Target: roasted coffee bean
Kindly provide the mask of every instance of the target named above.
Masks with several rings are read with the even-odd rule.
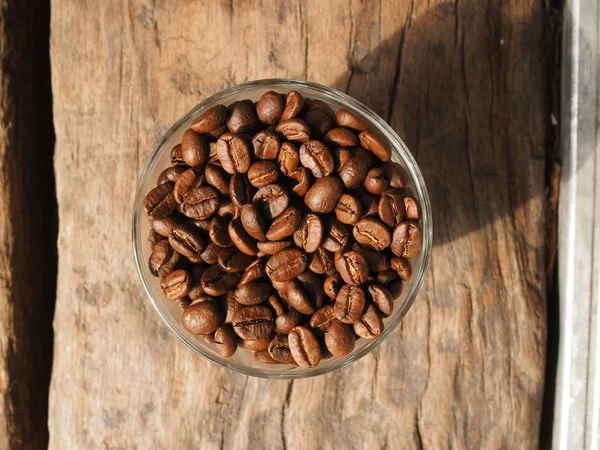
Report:
[[[225,323],[231,323],[235,315],[243,306],[235,300],[235,291],[229,291],[226,295],[222,296],[221,299],[224,305],[225,317]]]
[[[294,278],[298,275],[306,270],[307,266],[307,256],[302,250],[295,248],[291,248],[283,250],[269,258],[266,265],[266,272],[270,279],[274,281],[288,281]]]
[[[333,306],[332,304],[328,304],[315,312],[312,316],[309,323],[312,328],[318,328],[323,331],[334,321],[336,321]]]
[[[340,290],[336,298],[334,306],[334,312],[337,319],[346,324],[351,324],[359,320],[365,310],[366,302],[365,294],[362,288],[358,286],[344,285]]]
[[[383,223],[376,219],[369,218],[365,218],[356,223],[353,229],[353,234],[356,241],[368,248],[378,251],[381,251],[389,246],[391,242],[391,237],[390,232],[386,226]]]
[[[230,114],[227,123],[228,129],[233,133],[256,133],[260,127],[255,113],[252,107],[243,101],[241,102],[237,102],[230,106]]]
[[[212,242],[207,244],[204,250],[200,255],[201,259],[206,263],[211,265],[216,264],[218,260],[218,256],[221,250],[221,248],[217,246]]]
[[[399,189],[404,187],[403,178],[403,170],[401,166],[396,162],[390,161],[380,166],[391,188],[397,188]]]
[[[290,308],[288,312],[278,316],[275,320],[275,333],[280,334],[287,335],[291,330],[299,324],[300,320],[300,313],[293,308]]]
[[[177,167],[169,167],[162,172],[159,176],[157,181],[157,185],[163,184],[169,182],[175,183],[180,175],[187,169],[179,166]]]
[[[272,291],[271,285],[265,282],[255,281],[238,288],[235,292],[235,298],[237,302],[243,305],[255,305],[263,302],[271,295]]]
[[[288,193],[282,185],[276,183],[261,187],[255,195],[254,194],[253,202],[259,209],[265,219],[270,220],[275,218],[278,216],[288,207],[290,200]]]
[[[308,294],[313,304],[318,308],[322,307],[328,300],[322,288],[323,284],[322,278],[318,275],[314,273],[309,270],[306,270],[297,276],[296,280]]]
[[[352,248],[353,250],[357,251],[362,254],[365,258],[367,262],[370,272],[378,272],[386,270],[390,267],[390,260],[386,253],[381,252],[372,250],[365,247],[357,243],[355,243]]]
[[[277,281],[271,280],[271,282],[273,286],[276,290],[279,296],[283,299],[287,301],[287,281]]]
[[[201,255],[205,246],[204,241],[198,230],[193,225],[187,224],[178,224],[173,227],[171,235],[169,237],[169,243],[174,250],[186,257],[193,263],[198,263],[202,261]]]
[[[194,282],[188,294],[188,296],[192,302],[202,298],[203,297],[207,297],[202,288],[200,281],[201,274],[200,273],[200,277],[193,276]],[[194,266],[197,267],[199,266]]]
[[[412,277],[412,271],[411,266],[408,260],[400,257],[394,256],[391,260],[391,268],[396,271],[398,275],[402,280],[407,281]]]
[[[361,131],[368,130],[369,126],[368,122],[360,118],[353,113],[343,108],[338,110],[336,114],[336,121],[339,127],[344,127],[351,128],[355,130]]]
[[[389,185],[388,181],[387,181],[381,168],[377,167],[369,170],[364,181],[364,185],[368,192],[372,194],[378,195],[388,189]]]
[[[334,268],[334,263],[333,254],[321,247],[319,247],[316,252],[311,254],[310,259],[309,269],[313,272],[317,274],[328,274],[335,271]]]
[[[368,194],[364,194],[358,197],[360,201],[362,206],[362,218],[371,217],[378,217],[378,205],[379,201],[378,197]]]
[[[405,210],[403,199],[399,192],[393,189],[383,192],[378,204],[378,210],[379,216],[384,223],[391,227],[394,227],[404,220]]]
[[[333,121],[331,119],[326,113],[319,109],[311,108],[304,114],[303,119],[309,127],[311,136],[318,138],[322,138],[331,129],[333,125]]]
[[[324,333],[324,341],[327,349],[333,356],[343,356],[347,355],[353,351],[355,346],[355,335],[353,330],[350,326],[334,320],[327,328]]]
[[[210,267],[202,274],[201,281],[201,286],[205,293],[214,296],[219,296],[225,294],[230,290],[236,286],[240,278],[240,273],[228,273],[222,270],[219,265],[214,264]]]
[[[196,169],[188,169],[179,176],[174,186],[173,194],[175,199],[178,204],[182,204],[184,201],[187,194],[191,191],[202,185],[204,181],[204,176],[200,174],[196,173]]]
[[[287,248],[292,246],[292,240],[283,240],[281,241],[261,241],[257,243],[257,246],[260,252],[261,252],[265,255],[274,255]]]
[[[265,339],[249,340],[242,340],[241,347],[246,350],[255,352],[262,351],[267,351],[269,345],[271,340],[269,337]]]
[[[183,159],[182,148],[181,144],[178,144],[172,148],[170,156],[172,166],[185,166],[186,164],[184,160]]]
[[[160,236],[168,238],[172,231],[173,227],[177,225],[177,221],[171,216],[161,219],[155,219],[151,221],[151,225],[153,230],[159,234]]]
[[[294,144],[290,142],[286,142],[282,144],[277,157],[278,162],[280,171],[286,176],[288,176],[294,171],[298,168],[299,160],[299,155],[297,150]]]
[[[150,229],[147,240],[148,248],[152,251],[158,242],[160,242],[163,238],[163,236],[162,236],[153,229]]]
[[[275,163],[269,160],[261,160],[251,165],[248,172],[248,180],[254,187],[259,188],[276,182],[279,177],[279,172]]]
[[[217,143],[215,142],[210,142],[209,145],[209,163],[216,164],[220,167],[220,163],[218,159],[217,150]]]
[[[336,298],[339,291],[343,284],[343,282],[340,274],[338,273],[328,277],[324,282],[323,288],[326,295],[332,299]]]
[[[356,335],[365,339],[375,339],[380,335],[383,329],[383,323],[377,312],[376,308],[373,304],[369,304],[364,313],[353,325],[353,328]]]
[[[275,127],[271,127],[256,134],[252,140],[253,149],[256,157],[261,160],[273,160],[277,159],[282,145],[281,140],[278,133],[276,132]]]
[[[268,350],[264,349],[265,350],[256,351],[254,354],[254,358],[256,362],[264,364],[280,364],[278,361],[274,360],[268,352]]]
[[[329,175],[333,172],[335,163],[332,155],[327,146],[323,142],[316,140],[310,140],[300,146],[299,155],[300,161],[302,165],[310,170],[315,178],[321,178]]]
[[[305,111],[314,110],[318,110],[323,112],[333,121],[335,121],[335,113],[328,103],[317,99],[305,99],[305,104],[304,109]]]
[[[251,340],[266,339],[270,338],[274,328],[274,319],[272,311],[268,307],[259,305],[247,306],[239,310],[235,315],[232,322],[234,330],[239,337],[245,340]]]
[[[222,195],[227,196],[229,195],[229,181],[223,171],[222,168],[214,164],[208,164],[205,169],[204,175],[207,183],[217,189]]]
[[[385,162],[389,161],[391,157],[391,149],[389,144],[385,138],[381,135],[372,131],[366,130],[368,131],[363,131],[359,134],[359,138],[361,146],[366,149],[372,151],[374,155],[382,161]]]
[[[188,222],[199,230],[208,233],[212,219],[205,219],[201,220],[189,220]]]
[[[368,287],[368,292],[370,297],[373,302],[378,308],[381,313],[386,317],[390,316],[393,310],[393,303],[394,299],[388,289],[383,286],[378,284],[375,284]]]
[[[145,195],[143,202],[143,207],[146,214],[150,219],[162,219],[170,215],[175,209],[177,205],[173,193],[174,183],[169,182],[158,185]]]
[[[233,243],[239,250],[248,255],[252,256],[258,254],[258,249],[256,245],[256,242],[245,230],[240,219],[234,219],[228,224],[228,229],[229,235]]]
[[[289,333],[288,338],[289,348],[294,359],[298,365],[305,368],[309,368],[317,366],[321,359],[321,351],[318,340],[314,334],[309,328],[302,326],[296,326]]]
[[[227,118],[227,108],[223,105],[215,105],[203,113],[194,120],[190,126],[190,128],[199,133],[210,133],[224,125]]]
[[[393,253],[397,256],[409,259],[414,258],[418,255],[421,249],[423,238],[421,228],[414,222],[406,221],[401,223],[394,229],[391,247]]]
[[[181,311],[183,311],[189,306],[191,302],[189,297],[184,297],[180,299],[177,299],[175,302]]]
[[[287,336],[283,335],[278,335],[269,343],[268,351],[272,358],[277,361],[284,364],[293,364],[294,362],[289,348]]]
[[[335,171],[339,171],[344,164],[353,156],[351,149],[346,147],[341,148],[332,148],[331,151],[334,159],[335,167]]]
[[[403,282],[402,280],[398,278],[390,283],[387,287],[391,294],[396,300],[397,297],[398,299],[401,294],[403,290]]]
[[[182,314],[182,322],[184,327],[193,334],[198,335],[204,335],[209,334],[218,329],[223,322],[224,318],[222,313],[214,302],[207,301],[193,304],[187,307]]]
[[[266,234],[266,239],[273,241],[278,241],[292,235],[298,228],[300,224],[301,216],[300,211],[294,207],[289,207],[274,220]]]
[[[324,233],[324,227],[321,218],[315,214],[310,213],[303,217],[298,228],[294,234],[294,242],[296,246],[301,248],[308,253],[313,253],[318,249],[322,241]]]
[[[347,160],[339,170],[339,176],[343,183],[348,188],[354,188],[358,187],[363,183],[370,168],[368,164],[361,158],[353,155],[348,161]]]
[[[316,306],[313,302],[309,295],[303,288],[303,286],[296,280],[294,279],[287,282],[287,295],[288,301],[292,307],[302,314],[313,314],[316,310]]]
[[[237,337],[234,332],[230,325],[221,325],[215,332],[213,340],[214,344],[218,351],[223,357],[228,358],[232,356],[235,352],[237,348]]]
[[[231,247],[223,250],[219,253],[218,262],[219,266],[226,272],[240,272],[245,270],[253,260],[254,258],[239,251],[235,247]]]
[[[149,269],[153,275],[159,277],[172,272],[179,261],[180,256],[169,244],[168,240],[159,241],[155,246],[149,259]]]
[[[304,142],[308,142],[310,138],[310,129],[306,123],[302,119],[292,118],[293,119],[283,120],[277,125],[276,130],[283,135],[289,140],[293,141]]]
[[[252,204],[247,204],[242,207],[240,218],[243,228],[251,237],[260,241],[266,240],[265,229],[265,223],[263,217],[258,209],[258,207]]]
[[[241,174],[236,174],[231,177],[229,184],[229,191],[232,202],[240,209],[246,204],[251,203],[253,195],[252,190],[247,178]]]
[[[184,162],[188,165],[193,167],[198,166],[207,162],[209,154],[209,147],[205,137],[202,134],[198,133],[192,129],[188,129],[183,134],[181,147],[182,149],[182,155]]]
[[[246,173],[250,167],[251,161],[249,136],[242,134],[226,133],[221,136],[217,142],[217,152],[218,158],[224,170],[229,174]]]
[[[217,212],[220,205],[220,201],[217,190],[210,186],[201,186],[194,189],[187,194],[184,202],[181,206],[181,212],[190,218],[200,220],[207,219]]]
[[[343,252],[335,259],[335,266],[345,283],[351,285],[359,285],[365,283],[369,273],[369,268],[365,257],[357,251],[352,250]]]
[[[292,183],[292,192],[296,194],[299,197],[304,197],[308,191],[311,185],[312,180],[310,172],[307,168],[303,167],[299,167],[289,174],[289,179]]]
[[[275,125],[281,117],[285,106],[282,95],[273,91],[269,91],[262,95],[262,96],[259,100],[256,107],[256,111],[258,119],[263,126]]]
[[[340,199],[335,209],[335,215],[339,221],[345,224],[353,224],[360,220],[362,213],[362,207],[360,201],[355,196],[348,194],[343,194]]]
[[[265,264],[264,260],[260,259],[256,259],[246,268],[239,283],[238,284],[238,288],[243,286],[251,282],[261,278],[266,277]]]
[[[411,220],[417,222],[421,219],[421,208],[419,202],[413,197],[407,196],[403,198],[405,209],[405,215],[406,219]]]
[[[231,247],[233,244],[232,240],[229,234],[228,228],[230,221],[228,218],[222,217],[215,217],[211,222],[209,230],[209,237],[212,242],[218,246],[224,248]]]
[[[343,185],[337,177],[331,176],[327,176],[317,180],[313,186],[309,189],[304,198],[305,203],[313,212],[320,213],[330,213],[336,206],[343,193]]]
[[[350,147],[358,145],[358,139],[356,135],[350,130],[346,128],[340,127],[330,129],[327,133],[323,138],[323,142],[327,145],[331,147]]]
[[[221,203],[217,212],[217,215],[221,217],[225,217],[227,216],[237,218],[240,212],[238,208],[232,201],[228,199],[223,199]]]
[[[398,278],[398,275],[396,271],[389,269],[378,272],[377,275],[376,280],[377,284],[384,286],[388,286],[391,282]]]
[[[286,311],[282,302],[278,295],[274,294],[269,296],[267,300],[267,304],[272,308],[275,313],[276,317],[285,314]]]
[[[169,300],[175,300],[187,296],[192,286],[193,281],[189,272],[180,269],[164,275],[160,279],[161,290]]]
[[[348,230],[342,223],[335,219],[330,219],[328,224],[326,233],[322,244],[323,248],[333,253],[337,252],[342,249],[345,248],[349,241],[350,237]]]
[[[304,106],[304,101],[303,97],[299,92],[295,91],[291,91],[286,95],[285,107],[280,119],[282,121],[284,121],[298,116],[301,112]]]

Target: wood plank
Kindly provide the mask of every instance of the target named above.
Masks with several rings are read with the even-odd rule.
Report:
[[[47,416],[48,389],[52,356],[52,330],[51,326],[56,284],[56,204],[52,161],[53,143],[48,46],[49,22],[49,4],[28,0],[18,1],[0,0],[0,99],[0,215],[0,392],[2,396],[0,411],[0,449],[44,448],[48,441]]]
[[[55,321],[55,355],[49,421],[52,448],[472,448],[536,448],[543,387],[545,339],[544,240],[544,143],[546,134],[545,75],[542,0],[516,4],[499,2],[387,2],[351,1],[249,2],[81,2],[71,0],[53,2],[51,51],[57,148],[55,157],[60,220],[58,297]],[[259,380],[228,372],[200,359],[169,334],[146,299],[135,274],[130,248],[130,215],[137,178],[151,149],[174,120],[204,97],[236,82],[275,76],[306,78],[345,90],[388,118],[417,156],[429,186],[434,207],[435,245],[432,268],[416,305],[390,339],[370,355],[338,373],[294,382]]]

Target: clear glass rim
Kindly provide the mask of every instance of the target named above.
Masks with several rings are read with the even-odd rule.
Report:
[[[432,212],[429,196],[423,177],[415,159],[404,143],[391,126],[372,110],[357,100],[342,92],[316,83],[299,80],[275,78],[252,81],[233,86],[207,98],[184,114],[165,134],[148,159],[138,181],[134,203],[132,222],[132,236],[133,254],[137,271],[145,291],[154,307],[163,321],[172,332],[192,350],[219,366],[247,375],[271,379],[296,379],[312,377],[337,370],[363,357],[385,341],[403,319],[413,304],[422,285],[430,264],[433,236]],[[141,249],[137,246],[139,223],[141,215],[141,204],[145,195],[142,188],[142,181],[148,179],[154,163],[161,153],[164,146],[171,136],[180,129],[183,124],[206,109],[232,96],[255,88],[276,89],[297,89],[315,92],[334,101],[348,105],[370,120],[390,142],[392,150],[399,153],[402,160],[407,162],[405,169],[409,172],[414,184],[413,188],[421,199],[422,218],[421,225],[423,234],[422,259],[418,271],[413,274],[414,279],[409,293],[390,323],[385,328],[378,338],[367,342],[363,347],[344,357],[339,357],[334,364],[322,368],[318,366],[305,372],[295,372],[291,370],[283,370],[279,372],[265,372],[258,368],[231,363],[207,351],[199,344],[180,331],[180,326],[153,294],[147,272],[142,266],[146,264]]]

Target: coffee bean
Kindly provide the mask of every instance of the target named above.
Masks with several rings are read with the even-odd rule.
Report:
[[[266,234],[266,239],[273,241],[278,241],[292,235],[298,228],[300,224],[301,216],[300,211],[294,207],[289,207],[274,220]]]
[[[306,123],[302,119],[292,118],[293,119],[283,120],[278,124],[276,128],[278,132],[285,136],[287,140],[302,142],[308,142],[310,138],[310,129]]]
[[[423,238],[421,228],[414,222],[406,221],[399,224],[394,230],[391,248],[393,253],[397,256],[409,259],[414,258],[418,255],[421,249]]]
[[[208,264],[216,264],[218,260],[218,256],[221,250],[221,248],[217,246],[212,242],[207,244],[204,250],[200,255],[201,259]]]
[[[163,236],[162,236],[153,229],[150,229],[147,240],[148,248],[152,251],[156,245],[156,244],[162,240]]]
[[[300,283],[305,292],[307,292],[314,305],[318,308],[322,307],[328,300],[322,288],[323,284],[322,278],[318,275],[311,271],[307,270],[300,274],[296,277],[296,281]]]
[[[159,241],[155,246],[149,259],[149,269],[153,275],[158,277],[172,272],[179,261],[179,253],[175,252],[169,244],[168,240]]]
[[[288,341],[291,353],[294,359],[299,366],[306,368],[314,367],[319,364],[321,357],[321,352],[319,343],[313,332],[309,328],[302,326],[295,326],[290,332],[288,336]]]
[[[279,316],[275,319],[275,332],[278,334],[288,335],[291,330],[299,324],[300,320],[300,315],[294,308],[290,308],[288,312],[283,314]]]
[[[339,291],[343,284],[343,282],[340,274],[338,273],[328,277],[324,282],[323,288],[326,295],[332,299],[336,298]]]
[[[309,127],[311,136],[318,138],[322,138],[333,126],[333,122],[329,116],[321,110],[317,109],[311,108],[304,114],[303,119]]]
[[[365,339],[374,339],[380,335],[383,329],[383,323],[377,312],[376,308],[373,304],[369,304],[364,313],[353,325],[353,328],[356,335]]]
[[[340,290],[336,298],[334,306],[334,312],[337,319],[346,324],[351,324],[359,320],[365,309],[366,303],[366,299],[365,294],[362,288],[358,286],[344,285]]]
[[[226,358],[230,358],[235,352],[237,348],[237,337],[234,332],[230,325],[221,325],[215,332],[213,340],[214,344],[218,351],[222,356]]]
[[[263,364],[280,364],[279,362],[273,359],[266,349],[262,349],[264,350],[256,351],[254,354],[254,358],[256,362]]]
[[[260,213],[257,206],[252,204],[247,204],[242,207],[240,218],[243,228],[249,235],[255,239],[262,241],[266,240],[265,229],[265,223],[263,217]]]
[[[324,340],[326,348],[333,356],[343,356],[347,355],[353,351],[355,346],[355,337],[353,329],[349,326],[338,321],[333,321],[327,328],[324,333]]]
[[[271,285],[264,282],[255,281],[238,288],[235,292],[235,298],[237,302],[243,305],[255,305],[264,302],[271,294],[272,290]]]
[[[175,302],[180,310],[183,311],[190,305],[190,298],[188,297],[183,297],[183,298],[175,300]]]
[[[237,312],[234,317],[232,323],[235,333],[244,340],[250,340],[269,339],[274,329],[274,319],[272,311],[268,307],[259,305],[249,306],[244,307]]]
[[[353,250],[357,251],[362,254],[365,258],[367,262],[368,266],[370,272],[378,272],[386,270],[390,267],[390,260],[386,253],[381,252],[372,250],[365,247],[357,243],[355,243],[352,248]]]
[[[219,266],[225,271],[233,273],[234,272],[239,272],[244,271],[253,260],[254,258],[239,251],[234,247],[233,247],[222,250],[219,254],[218,261]]]
[[[360,131],[367,130],[369,126],[368,122],[360,118],[353,113],[343,108],[338,110],[336,114],[336,121],[339,127],[345,127]]]
[[[310,259],[309,269],[313,272],[317,274],[323,274],[328,273],[335,272],[334,267],[334,262],[332,253],[328,251],[321,247],[319,247],[315,253],[311,254]]]
[[[227,116],[227,108],[223,105],[218,104],[212,107],[207,110],[195,119],[190,126],[190,128],[199,133],[210,133],[225,124]]]
[[[381,251],[389,246],[391,242],[391,236],[389,230],[383,223],[376,219],[369,218],[365,218],[356,223],[353,229],[353,235],[356,241],[368,248],[378,251]]]
[[[229,195],[229,181],[223,171],[222,168],[214,164],[208,164],[205,169],[204,175],[207,183],[217,189],[222,195],[227,196]]]
[[[359,138],[361,146],[366,149],[372,151],[374,155],[382,161],[385,162],[389,161],[391,157],[391,150],[389,144],[385,138],[381,135],[372,131],[363,131],[359,134]]]
[[[217,142],[217,156],[224,170],[229,174],[242,173],[246,173],[250,166],[251,161],[249,137],[243,134],[226,133],[221,136]]]
[[[265,186],[259,189],[257,193],[254,195],[253,202],[258,207],[264,218],[271,220],[278,216],[288,207],[290,200],[288,193],[282,185],[276,183]]]
[[[162,219],[155,219],[151,221],[151,225],[153,230],[159,234],[160,236],[168,238],[172,231],[173,227],[177,225],[177,221],[171,215]]]
[[[339,171],[342,166],[353,156],[351,149],[346,147],[340,148],[331,148],[331,152],[334,159],[334,167],[336,171]]]
[[[173,227],[171,235],[169,237],[169,243],[174,250],[186,257],[193,263],[198,263],[202,261],[201,255],[205,245],[202,237],[199,232],[193,225],[187,224],[178,224]]]
[[[399,189],[404,187],[403,178],[403,169],[397,162],[390,161],[380,166],[388,182],[390,187]]]
[[[182,151],[182,158],[186,164],[193,167],[198,166],[207,162],[209,154],[209,147],[205,138],[202,134],[198,133],[192,129],[189,129],[184,132],[181,145]]]
[[[261,241],[257,243],[258,248],[260,252],[261,252],[265,255],[274,255],[287,248],[292,246],[292,240],[283,240],[281,241]]]
[[[408,281],[412,275],[412,271],[410,263],[407,259],[395,256],[391,261],[391,268],[397,272],[399,277],[404,281]]]
[[[224,217],[215,217],[211,222],[209,230],[209,237],[212,242],[218,246],[224,248],[231,247],[233,243],[230,236],[228,231],[228,227],[230,222],[231,221]]]
[[[217,330],[222,323],[224,319],[223,315],[214,302],[207,301],[196,303],[187,307],[182,314],[182,322],[184,327],[193,334],[198,335],[204,335],[209,334]]]
[[[225,323],[231,323],[235,315],[243,306],[235,300],[235,291],[229,291],[227,294],[221,297],[221,300],[224,306],[225,316]]]
[[[237,206],[229,199],[222,200],[218,210],[217,215],[221,217],[231,217],[235,218],[239,217],[240,212]]]
[[[352,251],[346,251],[340,254],[335,261],[335,266],[345,283],[351,285],[357,285],[365,283],[369,273],[369,269],[366,260],[362,254],[356,251],[350,250]]]
[[[368,292],[370,297],[373,302],[378,308],[381,313],[386,317],[390,316],[392,312],[393,308],[393,303],[394,299],[388,289],[378,284],[375,284],[368,287]]]
[[[283,304],[281,298],[276,294],[274,294],[269,296],[267,300],[267,304],[272,308],[275,313],[276,317],[285,314],[286,311]]]
[[[259,132],[253,137],[252,142],[255,156],[261,160],[267,159],[270,160],[276,160],[280,151],[280,147],[282,147],[281,140],[278,133],[276,131],[275,127],[271,127]]]
[[[348,230],[342,223],[335,219],[330,219],[328,225],[326,234],[324,236],[324,240],[322,244],[323,248],[333,253],[345,248],[349,241],[350,237]]]
[[[200,281],[201,277],[201,273],[199,276],[193,275],[194,282],[188,294],[188,298],[189,297],[191,301],[195,301],[203,297],[207,297],[203,290]],[[194,266],[197,267],[201,267],[199,266]]]
[[[324,331],[330,324],[336,320],[334,312],[333,305],[328,304],[315,312],[312,316],[309,323],[312,328],[318,328]]]
[[[310,213],[303,217],[298,228],[294,234],[294,242],[296,246],[301,248],[308,253],[312,253],[316,251],[321,244],[324,232],[324,227],[321,218],[315,214]]]
[[[258,119],[263,126],[275,125],[280,119],[284,109],[284,100],[279,92],[269,91],[262,95],[257,104],[256,109]]]
[[[175,209],[177,205],[173,193],[174,183],[169,182],[158,185],[145,195],[143,202],[143,207],[147,216],[152,219],[162,219],[170,215]]]
[[[323,142],[327,145],[331,147],[350,147],[358,145],[358,139],[356,135],[350,130],[346,128],[340,127],[330,129],[327,133],[323,138]]]
[[[187,217],[200,220],[207,219],[217,212],[220,205],[218,193],[212,186],[200,186],[187,193],[184,202],[181,206],[181,210]]]
[[[398,278],[398,275],[396,271],[389,269],[385,270],[384,270],[377,273],[376,282],[378,284],[384,286],[388,286],[390,283]]]
[[[299,92],[295,91],[291,91],[286,95],[285,107],[280,119],[282,121],[284,121],[298,116],[301,112],[304,106],[304,101],[303,97]]]
[[[339,170],[339,176],[343,183],[348,188],[354,188],[358,187],[363,183],[370,168],[367,162],[363,159],[354,155],[347,161],[343,165]]]
[[[331,107],[326,102],[316,99],[305,99],[305,103],[304,110],[307,111],[312,110],[316,110],[320,111],[324,113],[333,121],[335,121],[335,113]]]
[[[315,178],[321,178],[329,175],[333,172],[335,163],[333,157],[325,144],[317,140],[310,140],[300,146],[299,157],[302,165],[310,170]]]
[[[275,183],[279,177],[279,172],[275,163],[270,160],[260,160],[251,165],[248,171],[248,180],[254,187],[259,188],[263,187],[269,184]]]
[[[187,194],[191,191],[199,187],[203,184],[204,180],[204,176],[200,174],[196,173],[196,169],[188,169],[179,176],[174,186],[173,194],[175,199],[178,204],[182,204],[184,201]]]
[[[180,269],[164,275],[160,279],[161,290],[169,300],[176,300],[185,297],[189,292],[192,286],[192,279],[190,274],[184,270]]]
[[[286,142],[282,144],[277,157],[278,162],[280,171],[285,175],[288,176],[294,171],[298,168],[299,160],[299,155],[297,150],[295,146],[292,142]]]
[[[378,195],[385,191],[389,187],[389,183],[385,178],[382,169],[378,167],[369,170],[364,181],[364,185],[368,192],[372,194]]]
[[[202,274],[201,281],[202,288],[208,295],[217,296],[225,294],[231,289],[236,286],[240,278],[240,273],[228,273],[222,270],[217,264],[211,266]]]
[[[292,183],[292,191],[299,197],[304,197],[308,191],[311,185],[312,180],[310,172],[307,168],[303,167],[299,167],[289,174],[289,179]]]
[[[175,183],[180,175],[187,169],[184,167],[179,166],[177,167],[169,167],[162,172],[159,176],[157,181],[157,185],[163,184],[169,182]]]
[[[251,203],[253,195],[252,189],[249,183],[247,178],[241,174],[236,174],[231,177],[229,184],[229,191],[232,202],[240,209],[246,204]]]
[[[239,250],[248,255],[252,256],[258,254],[258,249],[256,245],[256,242],[245,230],[240,219],[234,219],[228,224],[228,229],[229,235],[233,243]]]
[[[256,259],[246,268],[239,283],[238,284],[238,288],[243,286],[251,282],[266,276],[265,265],[264,260],[260,259]]]
[[[299,249],[293,248],[285,249],[274,255],[269,258],[266,265],[266,272],[270,279],[274,281],[288,281],[294,278],[298,275],[306,270],[307,264],[307,259],[306,254]]]
[[[416,199],[409,196],[403,198],[405,209],[405,218],[417,222],[421,219],[421,209],[420,205]]]
[[[320,213],[329,213],[334,209],[342,195],[343,191],[343,185],[337,177],[329,176],[318,179],[313,186],[309,189],[304,198],[305,203],[313,212]]]
[[[378,210],[379,216],[384,223],[391,227],[398,225],[404,219],[405,211],[404,203],[401,195],[395,190],[391,189],[386,191],[382,194],[378,204]]]
[[[172,148],[170,156],[172,166],[185,166],[186,164],[184,160],[183,159],[182,148],[181,144],[178,144]]]
[[[234,103],[230,108],[230,114],[227,123],[228,129],[233,133],[256,133],[260,127],[255,113],[252,107],[243,101]]]
[[[294,360],[292,357],[288,343],[288,338],[284,335],[278,335],[269,343],[268,351],[272,358],[277,361],[284,364],[293,364]]]
[[[312,314],[317,310],[313,302],[308,293],[304,290],[302,286],[297,280],[294,279],[287,282],[287,295],[288,301],[292,307],[293,307],[299,312],[303,314]]]
[[[271,279],[271,282],[273,286],[276,290],[279,296],[283,299],[287,301],[287,281],[275,281]]]
[[[357,222],[361,217],[362,213],[362,207],[360,201],[355,196],[348,194],[343,194],[340,199],[335,209],[335,215],[339,221],[345,224],[353,224]]]
[[[362,218],[371,217],[378,217],[378,207],[379,199],[372,195],[368,194],[364,194],[359,196],[359,200],[362,206]]]

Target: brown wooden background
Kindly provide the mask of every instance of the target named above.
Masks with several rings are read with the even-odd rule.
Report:
[[[52,0],[50,23],[52,111],[40,109],[50,88],[34,77],[48,66],[35,50],[47,37],[46,10],[32,0],[19,3],[1,0],[0,30],[2,115],[0,123],[0,213],[0,328],[0,380],[5,406],[0,412],[0,448],[43,447],[47,441],[52,449],[213,448],[525,449],[537,448],[544,386],[545,344],[545,149],[548,133],[547,69],[544,1],[487,0],[415,1],[317,0],[280,1]],[[266,77],[289,77],[313,80],[349,93],[389,120],[417,157],[428,185],[434,210],[435,244],[431,269],[416,304],[393,335],[371,355],[336,373],[301,381],[268,381],[230,373],[199,358],[169,333],[147,300],[135,273],[130,240],[130,220],[136,182],[149,153],[172,123],[200,100],[232,84]],[[55,283],[56,239],[52,160],[52,117],[56,136],[54,163],[58,209],[58,275]],[[51,351],[54,351],[48,410],[46,393]],[[54,345],[49,327],[55,282]]]

